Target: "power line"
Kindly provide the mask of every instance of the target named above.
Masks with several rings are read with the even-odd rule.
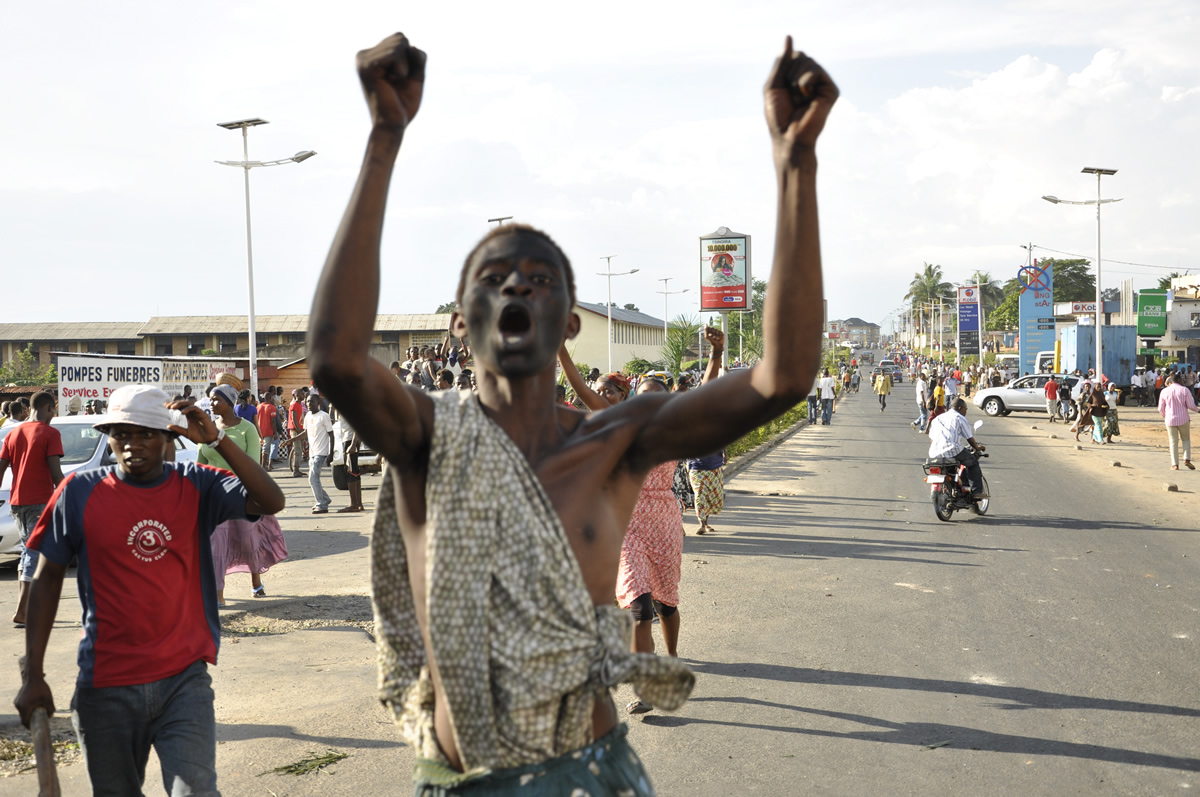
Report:
[[[1159,269],[1169,271],[1178,271],[1180,267],[1169,267],[1151,264],[1147,264],[1124,261],[1109,258],[1105,258],[1104,262],[1133,266]],[[1040,249],[1077,258],[1091,260],[1091,256],[1068,252],[1054,249],[1040,245],[1034,244],[1034,248]]]

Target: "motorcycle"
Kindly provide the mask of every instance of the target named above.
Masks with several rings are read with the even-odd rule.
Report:
[[[926,474],[925,482],[931,485],[931,498],[937,518],[944,522],[949,522],[955,511],[968,509],[977,515],[984,516],[989,509],[990,497],[974,499],[967,485],[966,466],[952,458],[934,458],[925,460],[923,467]],[[983,478],[983,496],[991,496],[986,478]],[[973,428],[977,431],[984,423],[976,420]],[[979,453],[976,457],[987,458],[987,453]]]

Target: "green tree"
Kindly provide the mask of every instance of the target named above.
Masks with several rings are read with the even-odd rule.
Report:
[[[1169,290],[1171,287],[1171,279],[1181,277],[1188,276],[1189,272],[1180,273],[1172,271],[1165,277],[1159,278],[1157,285],[1157,288],[1161,290]]]
[[[639,357],[635,357],[626,363],[622,369],[622,372],[629,375],[637,375],[652,371],[667,370],[666,365],[661,361],[650,361]]]
[[[23,350],[15,350],[13,359],[6,364],[0,367],[0,385],[38,386],[58,383],[55,365],[40,366],[32,352],[32,343]]]
[[[435,311],[436,314],[446,314],[454,312],[458,310],[458,303],[455,301],[451,301],[440,304]]]
[[[696,316],[686,316],[681,314],[669,324],[665,343],[662,348],[661,357],[664,369],[670,371],[677,376],[681,372],[683,360],[691,344],[697,340],[701,324]]]
[[[759,359],[763,356],[762,333],[763,311],[768,283],[762,280],[754,280],[752,284],[751,305],[749,310],[741,313],[729,313],[729,329],[725,330],[726,336],[726,361],[731,361],[743,353],[749,359]],[[721,328],[720,322],[714,322],[714,326]]]
[[[630,311],[636,312],[640,312],[638,308],[635,304],[631,303],[624,304],[624,309]]]

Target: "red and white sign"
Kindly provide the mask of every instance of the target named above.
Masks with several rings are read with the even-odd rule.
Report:
[[[975,287],[958,287],[958,303],[963,304],[969,304],[978,303],[978,289]]]

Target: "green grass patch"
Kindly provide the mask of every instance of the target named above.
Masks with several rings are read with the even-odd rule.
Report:
[[[323,753],[312,752],[306,757],[290,764],[278,767],[259,774],[260,776],[268,774],[287,774],[301,776],[324,768],[348,757],[348,754],[331,749]]]
[[[795,406],[779,417],[753,430],[726,448],[727,459],[731,460],[746,453],[767,442],[800,421],[807,419],[807,401]]]

